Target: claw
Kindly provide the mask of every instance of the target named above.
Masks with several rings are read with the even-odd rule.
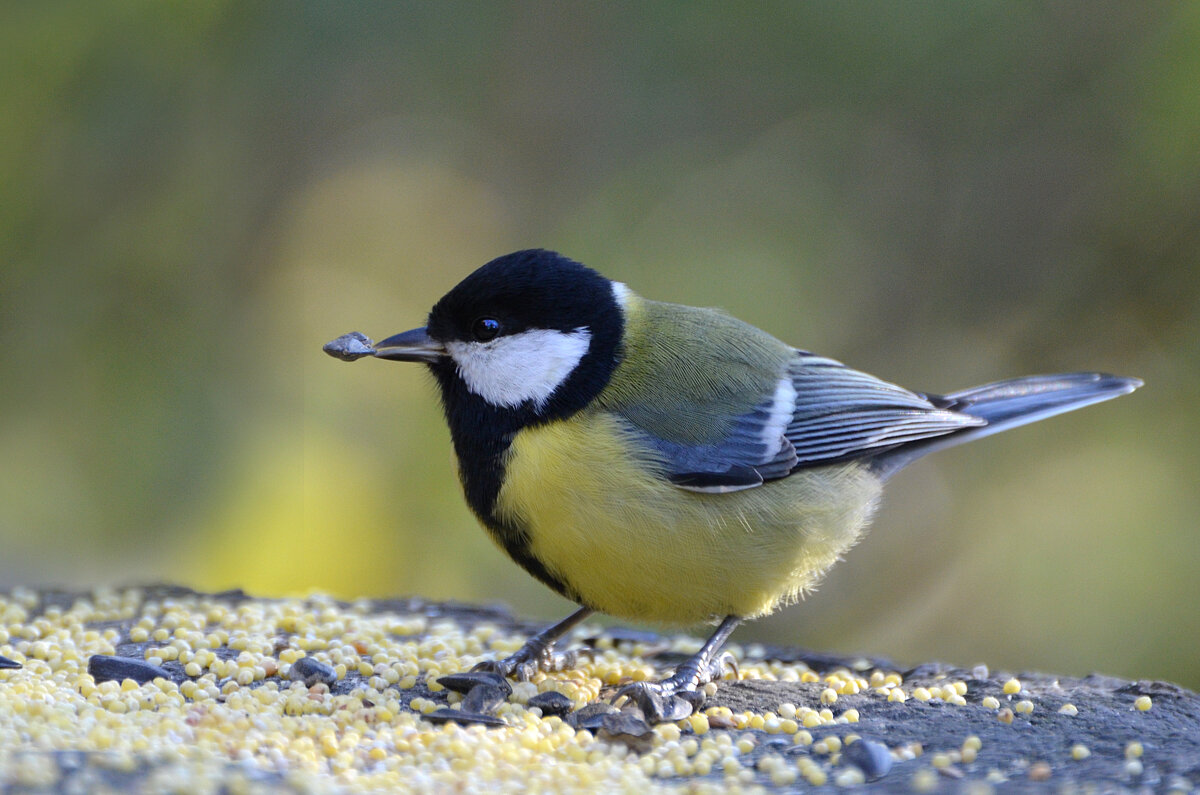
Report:
[[[704,693],[695,687],[678,686],[665,679],[663,682],[635,682],[620,688],[614,696],[613,701],[625,696],[638,707],[649,721],[656,723],[680,720],[689,716],[703,705],[705,698]]]
[[[740,673],[735,658],[728,652],[718,653],[719,649],[737,625],[738,619],[733,616],[728,616],[697,654],[678,666],[671,676],[659,682],[634,682],[619,689],[614,696],[613,701],[623,696],[633,701],[642,711],[648,719],[656,722],[673,721],[688,717],[702,706],[705,700],[703,685],[721,679],[727,665],[739,679]]]
[[[672,676],[658,682],[633,682],[618,689],[612,700],[625,696],[636,704],[648,718],[657,722],[680,720],[689,716],[702,707],[706,699],[703,685],[721,679],[725,665],[729,663],[737,674],[736,661],[727,653],[705,664],[695,658],[681,665]]]
[[[741,681],[740,670],[736,659],[731,652],[727,651],[721,653],[718,657],[711,662],[708,681],[716,681],[724,678],[724,673],[726,666],[731,670],[735,681]]]

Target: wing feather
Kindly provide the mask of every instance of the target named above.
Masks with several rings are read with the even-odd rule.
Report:
[[[834,360],[798,350],[772,391],[751,410],[733,418],[724,437],[710,444],[697,444],[666,440],[638,426],[627,414],[632,426],[643,442],[658,452],[666,466],[668,479],[681,488],[700,492],[719,493],[752,488],[787,476],[799,469],[857,458],[868,458],[901,445],[987,424],[985,420],[935,405],[927,397],[847,367]],[[711,414],[711,405],[680,406],[679,411]]]
[[[797,468],[823,464],[854,457],[866,457],[901,444],[945,434],[986,423],[980,419],[935,406],[927,397],[845,366],[835,360],[800,351],[788,370],[797,396],[792,420],[784,433],[797,452]]]

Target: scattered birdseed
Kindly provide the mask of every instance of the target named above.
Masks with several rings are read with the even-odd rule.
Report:
[[[513,690],[507,679],[494,672],[486,671],[465,671],[443,675],[436,680],[440,685],[447,689],[464,695],[468,693],[474,688],[480,685],[492,685],[505,691],[505,698]]]
[[[1143,695],[1137,698],[1134,703],[1135,708],[1140,711],[1149,711],[1152,707],[1152,700],[1150,696]]]
[[[330,685],[334,684],[338,678],[337,672],[334,667],[310,657],[305,656],[296,660],[291,666],[289,678],[293,680],[302,682],[310,688],[319,683]]]
[[[481,684],[471,689],[462,699],[461,706],[464,711],[480,714],[489,714],[497,707],[507,699],[508,691],[493,684]]]
[[[1060,707],[1058,711],[1061,714],[1069,716],[1075,716],[1079,713],[1077,707],[1073,704],[1068,703]]]
[[[504,720],[490,715],[474,713],[448,708],[438,708],[423,717],[424,719],[434,723],[442,723],[453,722],[466,725],[474,724],[492,727],[503,727],[507,726]]]
[[[144,684],[157,678],[170,679],[170,674],[161,667],[142,660],[105,655],[93,655],[89,658],[87,669],[95,682],[116,681],[130,680],[138,684]]]
[[[1085,745],[1077,743],[1073,745],[1070,752],[1073,759],[1077,761],[1083,760],[1090,756],[1090,750]]]
[[[562,693],[552,690],[540,693],[527,701],[527,707],[539,709],[544,717],[567,715],[572,709],[574,705],[573,701]]]
[[[653,747],[654,731],[642,717],[629,712],[615,712],[604,715],[601,727],[597,735],[600,739],[623,744],[631,750],[640,753],[645,753]]]
[[[619,712],[613,705],[606,702],[591,703],[572,713],[567,718],[567,722],[576,729],[599,730],[603,724],[603,719],[606,714]]]
[[[836,786],[847,788],[857,786],[863,784],[867,780],[864,772],[859,768],[855,766],[841,770],[835,777],[834,782]]]
[[[910,781],[910,787],[912,791],[920,793],[935,792],[939,786],[939,780],[937,772],[932,768],[924,767],[917,770],[913,775]]]
[[[1022,688],[1021,682],[1015,678],[1011,678],[1005,682],[1002,689],[1004,694],[1009,695],[1013,695],[1019,693]]]
[[[1142,743],[1137,741],[1130,741],[1125,747],[1124,754],[1127,759],[1134,759],[1139,758],[1143,755],[1144,751]]]
[[[352,332],[341,336],[325,344],[322,348],[327,354],[345,361],[352,361],[374,354],[374,344],[372,340],[359,332]]]

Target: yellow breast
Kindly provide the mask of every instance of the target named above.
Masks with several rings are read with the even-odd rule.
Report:
[[[602,411],[583,411],[569,419],[519,431],[507,455],[505,479],[495,506],[500,517],[526,529],[531,554],[579,595],[585,605],[621,618],[680,624],[693,623],[732,614],[750,619],[795,599],[815,582],[857,539],[869,521],[881,492],[878,480],[860,464],[848,463],[810,469],[753,489],[723,494],[705,494],[681,490],[665,480],[652,452],[638,446],[618,416]]]

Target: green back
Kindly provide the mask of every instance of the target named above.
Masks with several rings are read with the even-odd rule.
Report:
[[[609,384],[596,400],[596,407],[619,413],[641,428],[668,441],[687,444],[716,443],[730,432],[734,418],[747,412],[772,395],[795,351],[765,332],[717,310],[651,301],[630,295],[627,307],[623,357]]]

